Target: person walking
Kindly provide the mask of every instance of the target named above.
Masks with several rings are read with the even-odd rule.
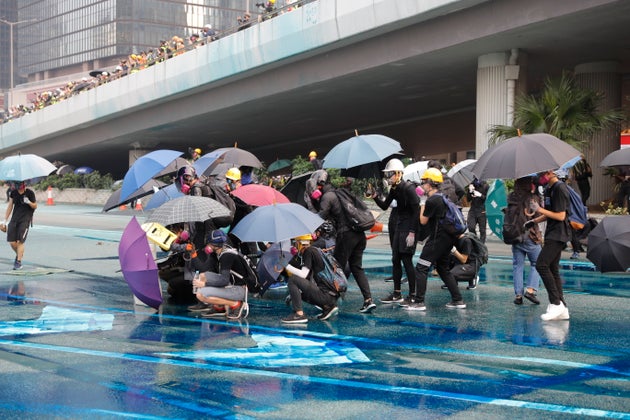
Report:
[[[22,269],[22,260],[25,248],[25,243],[37,204],[34,191],[26,187],[26,181],[18,182],[17,189],[11,190],[7,207],[5,214],[5,220],[3,224],[6,228],[7,236],[7,241],[10,245],[16,256],[14,261],[13,270],[17,270]]]
[[[587,200],[590,196],[590,190],[591,190],[589,177],[590,179],[592,176],[592,170],[589,164],[586,160],[584,155],[582,153],[581,158],[572,168],[573,173],[573,177],[577,182],[583,204],[586,205]]]
[[[469,231],[476,234],[476,227],[479,226],[479,234],[478,236],[484,244],[486,241],[486,235],[487,221],[485,205],[486,198],[489,188],[487,182],[475,178],[472,183],[468,185],[467,197],[471,205],[467,217],[467,225]]]
[[[316,317],[321,320],[327,320],[338,312],[337,302],[339,295],[332,292],[324,279],[320,278],[319,273],[324,270],[323,254],[311,245],[313,238],[311,234],[300,236],[294,239],[294,245],[297,249],[297,253],[285,269],[288,274],[288,285],[290,300],[294,312],[281,320],[282,323],[291,324],[303,324],[309,321],[303,310],[302,303],[306,302],[318,306],[322,309],[322,313]]]
[[[523,297],[535,304],[541,304],[536,295],[540,281],[540,276],[535,267],[538,258],[541,251],[541,237],[538,226],[533,226],[528,229],[523,229],[523,233],[519,239],[520,242],[511,244],[513,260],[513,280],[515,297],[513,302],[517,305],[523,305]],[[529,212],[530,202],[533,201],[539,202],[539,195],[533,192],[534,186],[531,177],[526,177],[515,180],[514,187],[514,191],[510,193],[507,200],[508,208],[515,206],[514,211],[509,210],[505,213],[511,214],[515,214],[522,218],[526,221],[532,218],[533,214]],[[530,261],[530,269],[526,288],[524,284],[525,257]]]
[[[540,206],[538,200],[530,200],[530,208],[537,216],[525,223],[525,227],[529,228],[543,221],[547,220],[544,244],[536,262],[536,268],[542,279],[548,294],[549,304],[545,313],[540,316],[543,321],[562,320],[569,320],[569,312],[564,299],[562,281],[559,271],[559,263],[562,251],[570,237],[570,227],[568,219],[569,193],[565,183],[559,182],[557,173],[551,170],[540,174],[539,181],[542,185],[548,184],[545,190],[544,199],[544,208]]]
[[[333,221],[337,233],[335,249],[333,254],[341,267],[346,267],[347,263],[357,283],[363,296],[364,301],[362,307],[358,310],[363,313],[370,313],[376,306],[372,298],[369,282],[362,266],[363,254],[367,244],[367,240],[364,232],[355,231],[351,229],[350,223],[344,213],[339,199],[336,194],[334,187],[330,183],[326,183],[319,187],[321,192],[316,200],[317,204],[316,208],[319,208],[318,214],[322,219]]]
[[[415,292],[415,273],[412,259],[415,252],[417,243],[416,234],[419,222],[419,199],[414,186],[408,181],[402,179],[404,168],[403,163],[398,159],[390,159],[383,171],[385,180],[390,186],[390,191],[384,200],[380,199],[375,192],[372,196],[375,202],[382,210],[387,210],[395,199],[397,205],[390,211],[390,224],[389,237],[393,263],[392,274],[394,289],[390,295],[379,300],[383,303],[388,304],[398,303],[402,306],[407,306]],[[402,298],[401,287],[403,266],[407,276],[409,287],[409,294],[406,298]]]
[[[446,231],[440,222],[446,216],[447,206],[439,192],[443,177],[441,171],[435,168],[429,168],[422,174],[421,185],[427,198],[425,205],[421,203],[419,220],[421,225],[427,225],[428,239],[422,249],[419,260],[415,267],[415,274],[416,280],[415,295],[408,306],[403,309],[414,311],[426,311],[425,300],[428,274],[431,266],[435,265],[438,274],[448,289],[451,295],[451,301],[445,305],[450,309],[462,309],[466,308],[456,280],[450,270],[450,253],[456,241],[456,237]]]

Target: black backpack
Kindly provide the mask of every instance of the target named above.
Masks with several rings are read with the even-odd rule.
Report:
[[[346,189],[342,188],[338,188],[335,192],[340,202],[341,207],[349,223],[349,227],[354,231],[361,232],[371,229],[376,223],[374,216],[363,201]]]
[[[246,285],[250,293],[257,294],[261,292],[262,286],[254,263],[249,258],[233,248],[225,247],[223,252],[234,254],[238,256],[241,262],[241,264],[247,273],[245,277],[235,271],[231,271],[232,276],[236,285]]]
[[[524,225],[527,220],[527,218],[524,213],[522,203],[508,202],[508,206],[504,210],[504,217],[503,228],[502,230],[504,243],[511,245],[523,243],[525,230]]]
[[[347,290],[348,282],[347,284],[347,279],[342,268],[334,257],[331,252],[324,252],[321,248],[313,247],[314,249],[318,250],[322,258],[325,268],[316,275],[322,280],[323,280],[330,290],[330,294],[337,297],[342,296]]]
[[[477,269],[486,264],[488,261],[489,254],[487,246],[483,243],[477,235],[471,232],[466,232],[464,235],[465,237],[470,239],[473,245],[472,256],[475,260],[477,264]]]

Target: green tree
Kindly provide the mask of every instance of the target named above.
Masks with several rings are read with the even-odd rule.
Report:
[[[579,149],[589,142],[592,135],[598,131],[611,125],[616,124],[624,119],[623,113],[617,110],[603,111],[598,111],[598,106],[603,97],[602,93],[578,87],[575,81],[568,72],[564,72],[559,79],[546,78],[542,91],[537,95],[520,95],[515,99],[514,120],[514,126],[495,125],[488,131],[491,135],[490,144],[494,144],[523,133],[549,133]]]

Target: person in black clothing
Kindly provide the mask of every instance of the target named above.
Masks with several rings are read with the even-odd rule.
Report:
[[[476,227],[479,226],[479,238],[484,244],[486,241],[486,237],[487,219],[485,205],[486,197],[490,186],[484,181],[480,181],[476,177],[468,187],[467,197],[471,205],[467,217],[467,223],[469,231],[476,234]]]
[[[458,203],[465,194],[464,189],[457,185],[451,178],[446,175],[442,165],[439,161],[435,160],[430,160],[427,165],[427,168],[434,168],[439,170],[442,174],[442,181],[439,192],[441,193],[451,200],[454,204],[459,205]]]
[[[337,303],[338,295],[331,292],[329,286],[317,274],[324,270],[324,262],[321,253],[311,245],[313,237],[309,234],[295,238],[295,245],[298,252],[290,262],[285,269],[288,274],[288,287],[292,305],[294,312],[280,321],[289,324],[305,324],[309,321],[303,311],[302,303],[305,302],[322,307],[322,313],[316,317],[321,320],[327,320],[338,312]]]
[[[468,290],[475,289],[478,283],[478,271],[479,269],[472,241],[466,234],[462,234],[457,239],[454,246],[451,251],[450,264],[451,268],[450,271],[453,275],[456,281],[468,281]],[[447,285],[442,285],[441,289],[448,289]]]
[[[415,267],[416,271],[416,293],[411,302],[405,309],[412,311],[423,311],[427,309],[424,302],[430,266],[435,265],[437,272],[451,294],[451,301],[445,305],[450,309],[463,309],[467,307],[463,301],[457,282],[450,270],[450,252],[454,245],[456,240],[454,236],[447,232],[440,222],[446,215],[447,208],[442,196],[438,193],[443,179],[442,174],[437,168],[428,168],[423,175],[421,186],[428,197],[425,205],[421,204],[420,215],[420,225],[426,225],[429,236],[423,248],[418,262]]]
[[[340,201],[336,194],[333,185],[327,184],[319,187],[322,195],[317,200],[318,215],[323,219],[333,221],[337,234],[334,256],[342,268],[349,264],[350,270],[354,277],[361,291],[364,301],[363,305],[360,309],[360,312],[365,313],[371,312],[376,306],[372,299],[370,287],[369,283],[362,266],[363,255],[367,242],[365,233],[352,230],[341,206]]]
[[[547,171],[539,176],[539,181],[542,185],[549,184],[545,190],[544,208],[539,205],[537,200],[532,200],[529,209],[538,215],[527,222],[524,227],[528,228],[543,221],[547,220],[543,246],[536,262],[536,268],[542,279],[548,294],[550,304],[549,304],[545,313],[541,315],[542,321],[563,320],[569,319],[569,312],[564,299],[562,281],[559,270],[559,263],[562,251],[570,237],[571,228],[568,219],[568,213],[570,196],[566,184],[559,181],[557,171]]]
[[[592,177],[592,170],[589,164],[586,160],[583,154],[581,156],[581,160],[574,165],[572,169],[574,178],[577,182],[583,204],[585,205],[590,195],[591,186],[590,185],[590,179],[588,179]]]
[[[10,199],[5,214],[5,220],[3,225],[6,229],[7,235],[7,241],[10,245],[16,256],[14,262],[13,270],[18,270],[22,268],[22,260],[24,252],[24,244],[26,240],[32,220],[34,212],[37,207],[36,199],[34,191],[26,187],[26,183],[23,181],[18,183],[17,188],[10,192]]]
[[[390,295],[380,300],[383,304],[398,303],[402,306],[407,306],[415,292],[415,273],[412,259],[416,249],[417,242],[416,233],[419,221],[419,199],[413,184],[408,181],[402,179],[404,168],[403,163],[398,159],[391,159],[385,166],[384,175],[391,188],[386,198],[382,200],[374,193],[373,198],[378,206],[383,210],[387,210],[395,199],[396,203],[390,213],[390,223],[393,219],[393,226],[389,226],[389,236],[392,253],[392,276],[394,284],[394,290]],[[409,287],[409,296],[404,300],[401,293],[402,267],[407,275]]]

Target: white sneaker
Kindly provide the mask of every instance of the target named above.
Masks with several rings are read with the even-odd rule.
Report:
[[[546,312],[540,316],[543,321],[548,321],[558,319],[564,312],[567,309],[561,301],[559,305],[549,304]]]
[[[570,319],[569,315],[569,311],[567,307],[563,305],[564,307],[564,309],[562,313],[559,317],[556,318],[556,320],[568,320]]]

